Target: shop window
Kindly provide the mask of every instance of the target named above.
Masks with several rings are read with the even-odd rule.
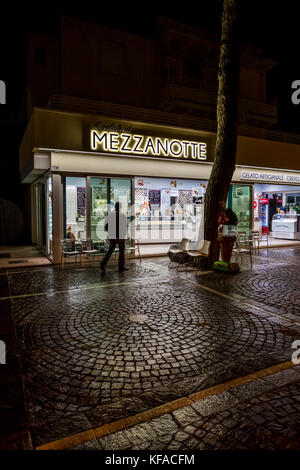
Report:
[[[185,237],[193,241],[197,241],[201,236],[200,232],[203,226],[203,212],[205,192],[207,183],[206,181],[192,180],[156,178],[136,177],[135,182],[135,237],[143,243],[162,242],[176,242]]]
[[[67,235],[67,231],[70,226],[71,233],[75,236],[76,239],[85,238],[87,237],[86,228],[86,179],[82,177],[66,177],[65,190],[65,199],[66,229],[65,238]]]
[[[66,177],[65,184],[65,236],[67,236],[67,231],[71,232],[76,239],[83,239],[90,238],[96,241],[107,239],[107,233],[104,229],[104,221],[109,211],[113,209],[117,201],[121,203],[121,211],[128,216],[128,238],[132,235],[130,222],[132,194],[131,193],[131,179],[113,179],[98,177],[90,177],[90,184],[86,185],[86,178],[82,177]]]

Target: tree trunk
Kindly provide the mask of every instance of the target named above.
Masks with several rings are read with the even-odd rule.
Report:
[[[209,264],[212,265],[217,260],[219,255],[218,237],[218,218],[221,212],[220,201],[226,201],[228,191],[235,167],[237,140],[239,87],[240,71],[239,14],[239,0],[224,0],[222,19],[222,33],[220,47],[220,52],[218,78],[217,119],[217,132],[214,162],[205,197],[205,224],[204,231],[205,239],[211,241],[211,246]]]

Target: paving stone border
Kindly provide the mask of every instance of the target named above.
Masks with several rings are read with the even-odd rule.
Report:
[[[298,431],[300,423],[300,366],[287,369],[291,364],[285,363],[249,376],[227,383],[170,403],[143,413],[94,429],[40,446],[37,450],[56,450],[68,448],[79,450],[89,449],[108,450],[158,450],[185,450],[189,449],[238,448],[276,448],[269,439],[261,439],[262,435],[268,436],[270,426],[272,430],[288,431],[287,437],[283,439],[281,434],[274,436],[276,445],[284,443],[284,448],[292,448],[299,449]],[[272,397],[279,394],[286,396],[286,389],[292,389],[292,394],[287,396],[284,401],[288,405],[288,409],[281,413],[278,421],[278,413],[269,413],[272,406],[278,407],[279,400]],[[292,423],[296,428],[291,429],[290,422],[287,418],[287,412],[294,412]],[[248,439],[250,430],[260,436],[257,440]],[[281,389],[275,389],[272,381],[281,382]],[[228,443],[228,436],[233,437],[234,447]],[[255,425],[265,425],[266,429],[255,429]],[[217,419],[218,426],[211,426],[211,422]],[[245,390],[250,390],[248,394],[241,397]],[[246,442],[240,442],[241,435]],[[235,418],[229,416],[233,413]],[[220,429],[222,433],[218,435]]]

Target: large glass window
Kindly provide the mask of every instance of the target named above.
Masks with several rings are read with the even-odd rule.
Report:
[[[66,232],[64,236],[67,237],[67,233],[68,229],[74,234],[75,238],[87,238],[86,228],[86,178],[82,177],[66,177],[65,188],[65,198]]]
[[[121,211],[128,216],[128,236],[131,237],[130,210],[132,202],[131,179],[120,179],[97,177],[66,177],[65,182],[65,237],[73,236],[77,239],[86,239],[90,238],[96,241],[107,239],[107,233],[104,229],[104,222],[107,214],[114,206],[118,200],[121,204]]]
[[[179,241],[185,237],[195,241],[199,239],[201,227],[203,227],[203,206],[207,182],[203,180],[193,180],[137,177],[135,179],[135,210],[136,214],[135,237],[142,242],[168,242]]]

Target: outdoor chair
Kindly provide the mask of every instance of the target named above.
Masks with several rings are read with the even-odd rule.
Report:
[[[262,241],[266,240],[266,244],[267,252],[268,254],[268,245],[269,237],[268,233],[262,232],[262,231],[261,227],[260,229],[256,231],[252,231],[253,244],[253,248],[254,248],[256,252],[259,248]]]
[[[168,266],[170,270],[173,267],[177,267],[177,271],[180,265],[184,265],[188,260],[188,256],[187,252],[188,252],[190,246],[191,240],[186,238],[183,238],[181,242],[179,244],[175,244],[170,246],[168,252],[168,256],[170,260]],[[176,266],[172,266],[173,263]]]
[[[134,255],[135,257],[137,253],[141,264],[140,244],[138,239],[128,238],[130,239],[126,240],[125,247],[125,257],[127,252],[128,256],[129,254],[128,258],[129,258]]]
[[[95,243],[92,239],[88,239],[84,240],[81,240],[81,253],[83,257],[83,260],[85,255],[87,258],[92,257],[94,263],[94,259],[96,255],[100,256],[100,246]]]
[[[191,250],[187,252],[188,256],[189,256],[189,260],[186,264],[187,266],[190,265],[198,270],[199,268],[203,262],[208,260],[210,247],[211,242],[206,240],[200,240],[198,244],[198,246],[196,250]]]
[[[129,260],[131,256],[136,256],[136,252],[141,264],[140,242],[136,239],[130,238],[125,241],[125,258],[127,254]],[[108,250],[109,246],[109,238],[104,241],[105,252]],[[116,258],[119,254],[119,249],[120,248],[116,247],[113,254]]]
[[[64,265],[64,261],[65,257],[67,258],[73,256],[75,257],[75,263],[78,255],[81,262],[81,249],[77,242],[76,241],[71,239],[63,239],[65,240],[61,240],[61,262],[62,268]]]
[[[233,255],[235,255],[236,259],[236,263],[240,257],[241,263],[243,263],[243,256],[245,255],[249,255],[250,259],[251,266],[251,270],[253,265],[252,260],[252,248],[253,240],[248,238],[243,234],[238,234],[237,239],[234,246],[232,251]]]

